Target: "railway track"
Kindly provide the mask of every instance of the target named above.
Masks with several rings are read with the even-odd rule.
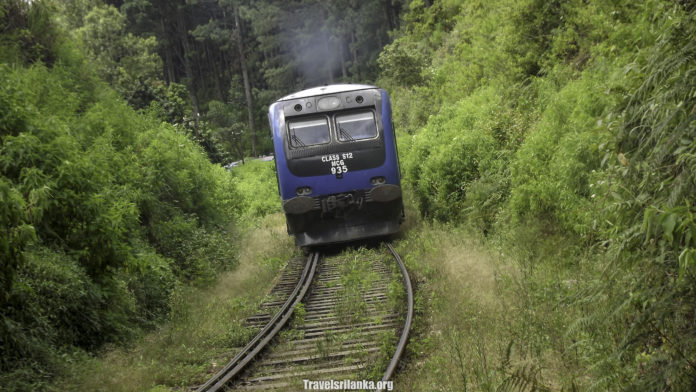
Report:
[[[389,381],[406,344],[413,311],[413,299],[410,281],[402,261],[391,245],[387,244],[391,258],[371,256],[369,260],[360,257],[326,256],[316,252],[310,253],[305,261],[295,260],[289,262],[280,280],[271,293],[271,298],[261,306],[261,312],[248,318],[247,325],[258,327],[260,332],[222,369],[196,391],[245,390],[304,390],[304,380],[318,381],[323,380],[376,380]],[[405,293],[406,304],[404,314],[397,314],[394,302],[394,289]]]

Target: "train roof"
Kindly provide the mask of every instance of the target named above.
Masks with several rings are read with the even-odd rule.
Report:
[[[332,85],[328,85],[306,89],[280,98],[278,101],[285,101],[293,99],[304,98],[320,95],[360,90],[378,88],[372,85],[354,84],[334,84]]]

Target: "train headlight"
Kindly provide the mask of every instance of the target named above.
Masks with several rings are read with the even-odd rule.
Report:
[[[339,107],[340,103],[340,99],[336,97],[324,97],[319,100],[317,104],[319,110],[329,110],[334,109]]]
[[[384,184],[386,181],[385,177],[379,176],[378,177],[374,177],[370,179],[370,181],[371,185],[375,186],[376,185]]]
[[[307,186],[303,186],[296,189],[296,194],[299,196],[303,196],[308,195],[312,193],[312,191],[311,187]]]

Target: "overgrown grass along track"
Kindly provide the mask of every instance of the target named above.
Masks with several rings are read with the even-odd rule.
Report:
[[[349,257],[343,255],[324,257],[316,252],[311,253],[304,264],[297,260],[289,262],[281,279],[272,292],[273,298],[261,305],[265,311],[247,319],[247,325],[264,326],[256,337],[220,371],[197,391],[292,389],[303,390],[303,380],[374,380],[380,377],[385,381],[390,379],[406,344],[413,311],[413,296],[407,271],[394,249],[387,245],[395,264],[390,266],[383,257],[370,256],[368,252]],[[291,327],[279,334],[293,313],[295,314]],[[272,311],[279,306],[279,310],[273,315]],[[386,368],[385,373],[374,373]]]

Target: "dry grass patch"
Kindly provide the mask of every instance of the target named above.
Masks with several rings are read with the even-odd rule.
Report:
[[[410,345],[410,351],[414,358],[406,372],[402,372],[396,382],[401,390],[466,390],[476,386],[484,390],[491,382],[489,375],[491,363],[497,362],[501,346],[497,337],[501,323],[498,318],[505,306],[500,297],[498,286],[499,266],[495,258],[466,233],[449,227],[424,225],[417,232],[412,231],[397,245],[413,275],[417,289],[417,319]]]
[[[408,367],[395,378],[399,390],[412,391],[499,391],[514,387],[524,391],[534,387],[540,390],[558,389],[567,384],[564,373],[568,371],[562,354],[568,342],[564,341],[564,326],[569,317],[558,310],[559,301],[563,294],[556,268],[546,268],[542,262],[531,272],[514,257],[503,256],[464,229],[446,225],[417,222],[395,244],[408,266],[416,291],[416,315],[406,361]]]

